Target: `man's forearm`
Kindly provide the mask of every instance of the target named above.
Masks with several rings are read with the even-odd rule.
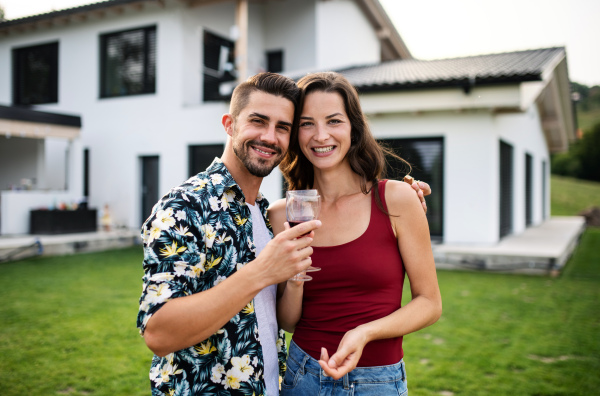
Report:
[[[170,300],[153,315],[148,322],[144,334],[144,338],[147,345],[156,355],[160,356],[201,343],[221,328],[232,318],[243,309],[266,284],[257,271],[247,265],[231,276],[211,289],[199,293]]]

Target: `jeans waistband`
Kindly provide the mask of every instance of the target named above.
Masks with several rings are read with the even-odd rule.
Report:
[[[353,370],[337,381],[342,382],[346,385],[349,383],[372,382],[385,382],[401,380],[405,380],[406,376],[404,363],[401,359],[398,363],[391,365],[367,367],[358,367]],[[301,370],[306,371],[320,377],[322,381],[336,381],[324,373],[317,361],[305,352],[291,340],[288,359],[292,359],[299,365]]]

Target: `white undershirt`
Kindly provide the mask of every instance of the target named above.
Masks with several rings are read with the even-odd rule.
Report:
[[[277,340],[278,329],[276,315],[276,285],[270,285],[261,290],[254,298],[254,306],[257,317],[260,342],[263,352],[264,370],[264,374],[267,391],[268,396],[279,396],[279,369],[278,365]],[[258,206],[247,204],[250,209],[252,216],[254,242],[256,247],[256,257],[271,239],[271,237]]]

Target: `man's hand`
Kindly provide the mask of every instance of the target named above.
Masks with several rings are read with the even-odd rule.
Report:
[[[302,223],[292,228],[288,228],[276,235],[265,247],[256,259],[254,264],[261,266],[261,270],[269,284],[277,284],[286,281],[293,276],[307,269],[311,264],[311,257],[313,250],[311,246],[315,230],[322,226],[319,220],[310,221]]]
[[[412,176],[406,175],[403,180],[407,183],[411,185],[411,186],[416,192],[420,200],[426,214],[427,208],[425,197],[431,194],[431,189],[428,183],[421,181],[417,181]]]

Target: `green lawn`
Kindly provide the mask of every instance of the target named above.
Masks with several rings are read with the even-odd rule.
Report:
[[[438,271],[445,312],[439,322],[428,328],[405,337],[405,350],[410,394],[414,396],[453,395],[595,395],[600,387],[600,245],[600,228],[589,228],[561,276],[556,278],[476,272]],[[24,395],[150,395],[148,373],[151,356],[135,326],[139,296],[141,291],[141,250],[139,246],[118,251],[57,257],[39,258],[0,264],[0,395]],[[572,215],[586,207],[599,204],[600,184],[552,176],[552,214],[557,215]]]
[[[139,297],[141,292],[142,256],[140,247],[112,252],[32,259],[10,263],[0,264],[0,302],[0,395],[149,395],[148,371],[151,355],[137,332],[135,322]]]
[[[551,175],[551,214],[557,216],[566,216],[576,215],[582,210],[594,206],[600,207],[600,182],[588,181],[566,177],[555,175]]]

